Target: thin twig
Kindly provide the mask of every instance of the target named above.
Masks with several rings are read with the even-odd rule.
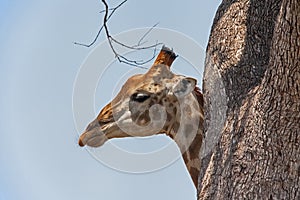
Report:
[[[159,45],[163,45],[163,43],[158,43],[151,45],[147,46],[143,46],[139,47],[139,45],[130,46],[120,42],[117,40],[111,37],[111,41],[114,42],[119,45],[132,50],[142,50],[154,48],[158,46]]]
[[[122,2],[117,6],[113,8],[108,9],[111,11],[112,9],[112,13],[113,12],[123,5],[126,1],[127,3],[127,0],[125,0]],[[98,13],[101,13],[106,12],[106,10],[103,10]]]
[[[146,37],[159,23],[154,24],[143,36],[142,36],[138,42],[139,43],[135,46],[139,46],[143,44],[141,43]]]

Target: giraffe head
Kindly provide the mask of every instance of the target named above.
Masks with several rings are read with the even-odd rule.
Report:
[[[93,147],[97,147],[103,145],[108,139],[135,136],[148,136],[161,133],[165,133],[174,138],[179,131],[181,125],[181,121],[185,119],[188,124],[182,128],[181,132],[192,132],[194,127],[198,128],[200,116],[203,116],[201,108],[203,103],[201,94],[196,86],[196,80],[192,78],[174,74],[170,71],[170,67],[176,56],[170,49],[163,48],[153,66],[144,74],[134,75],[127,80],[115,98],[102,109],[96,119],[90,123],[83,134],[79,137],[79,146],[87,145]]]

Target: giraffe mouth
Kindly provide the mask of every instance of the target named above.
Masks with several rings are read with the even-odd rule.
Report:
[[[97,120],[92,121],[86,129],[85,132],[80,135],[79,139],[78,144],[82,147],[86,145],[90,147],[99,147],[103,145],[106,141],[112,138],[124,137],[129,136],[119,129],[117,123],[113,121],[112,122],[110,121],[105,123],[101,123],[101,126]]]
[[[108,139],[107,135],[106,134],[111,124],[109,122],[104,124],[100,124],[97,119],[93,121],[92,121],[87,127],[84,133],[81,134],[78,142],[79,146],[83,147],[84,146],[86,145],[92,147],[98,147],[103,145]]]
[[[92,147],[98,147],[103,145],[108,139],[103,132],[103,131],[95,129],[92,129],[92,130],[84,132],[80,137],[79,140],[79,146],[83,147],[84,146],[86,145]]]

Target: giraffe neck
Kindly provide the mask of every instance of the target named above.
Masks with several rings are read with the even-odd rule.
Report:
[[[198,179],[200,171],[200,159],[199,155],[201,147],[202,139],[202,132],[200,133],[198,133],[192,143],[186,151],[182,153],[182,156],[188,171],[196,188],[197,188],[198,184]]]
[[[197,189],[198,183],[198,179],[200,171],[200,159],[199,155],[200,153],[202,141],[202,129],[200,130],[199,128],[199,130],[192,141],[190,141],[188,146],[183,143],[186,143],[182,141],[182,137],[181,139],[177,139],[175,138],[177,137],[172,134],[168,134],[176,143],[178,146],[180,150],[185,164],[194,184]]]
[[[199,156],[201,148],[202,143],[203,131],[203,108],[200,103],[200,107],[197,100],[189,103],[184,102],[181,106],[181,109],[178,108],[177,116],[175,122],[171,124],[170,131],[168,131],[168,135],[176,142],[182,154],[182,156],[188,171],[196,187],[198,186],[198,179],[200,171],[200,156]],[[194,99],[194,96],[191,97]]]

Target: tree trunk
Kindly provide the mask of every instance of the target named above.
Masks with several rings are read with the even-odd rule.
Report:
[[[300,0],[224,0],[217,11],[212,28],[206,56],[204,82],[205,118],[205,136],[203,146],[202,162],[198,188],[198,199],[300,199]]]

